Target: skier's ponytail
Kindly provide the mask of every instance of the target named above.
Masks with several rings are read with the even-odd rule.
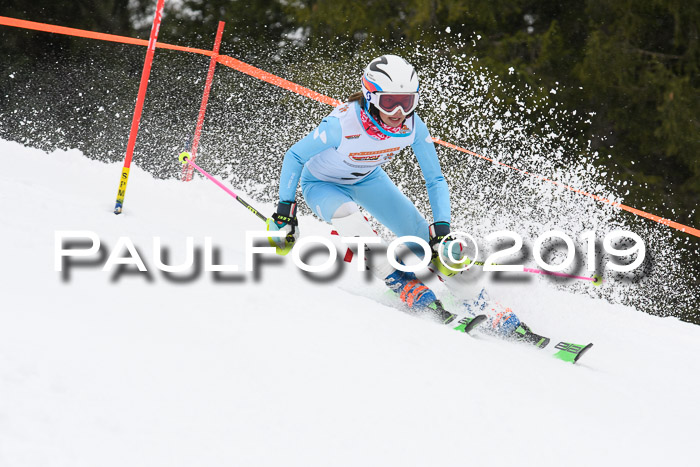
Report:
[[[347,98],[347,102],[354,102],[356,101],[361,103],[362,104],[363,99],[363,95],[361,91],[359,91],[352,94]]]
[[[358,102],[361,108],[365,109],[367,104],[364,96],[361,90],[348,96],[347,101],[348,103],[353,102]],[[375,119],[379,119],[379,113],[375,106],[370,106],[370,112]]]
[[[347,99],[348,103],[357,101],[361,107],[361,108],[366,109],[366,101],[362,91],[351,94]],[[372,116],[374,118],[378,121],[380,118],[379,111],[374,105],[370,105],[369,112]],[[412,112],[409,116],[413,114]]]

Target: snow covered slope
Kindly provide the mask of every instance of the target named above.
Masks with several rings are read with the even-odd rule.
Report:
[[[453,465],[690,465],[695,459],[696,426],[700,411],[700,328],[671,318],[656,318],[632,309],[550,289],[543,281],[494,287],[492,293],[511,305],[536,331],[576,342],[594,341],[595,346],[577,366],[551,359],[533,349],[480,337],[473,338],[407,315],[371,299],[381,293],[378,283],[365,283],[349,270],[333,281],[312,281],[287,259],[261,264],[259,275],[189,271],[184,278],[160,273],[153,259],[153,236],[160,236],[171,252],[170,265],[185,260],[185,238],[191,235],[200,249],[207,235],[220,250],[219,263],[244,265],[244,232],[262,229],[262,223],[211,183],[200,179],[189,184],[157,180],[133,167],[123,216],[112,215],[120,167],[88,160],[76,151],[45,153],[0,140],[0,239],[2,243],[2,305],[0,313],[0,465],[9,467],[54,466],[396,466]],[[54,271],[54,235],[57,230],[85,230],[97,233],[107,256],[122,235],[134,242],[149,272],[102,272],[103,260],[68,268],[68,275]],[[302,218],[302,234],[328,235],[328,227],[313,218]]]

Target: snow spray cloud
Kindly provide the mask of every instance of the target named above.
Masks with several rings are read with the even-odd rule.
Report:
[[[368,48],[338,58],[338,51],[271,47],[267,50],[240,43],[229,45],[228,54],[341,101],[359,88],[359,78],[367,62],[383,53],[399,53],[416,66],[422,82],[419,113],[435,136],[493,159],[616,201],[623,201],[625,186],[595,164],[607,154],[597,154],[589,144],[565,137],[585,125],[589,116],[556,104],[556,87],[543,98],[511,76],[495,78],[470,55],[478,40],[478,36],[459,44],[423,46]],[[602,251],[602,238],[609,232],[620,229],[639,233],[648,248],[645,262],[632,273],[607,271],[603,287],[544,277],[554,286],[628,305],[656,314],[678,316],[698,310],[698,280],[687,265],[700,262],[700,253],[682,235],[543,181],[443,147],[437,149],[451,193],[454,229],[469,231],[482,240],[493,231],[508,230],[521,233],[526,247],[544,231],[555,229],[567,233],[579,248],[586,248],[581,233],[595,231],[597,250]],[[138,83],[133,70],[141,70],[142,50],[109,43],[92,46],[88,62],[72,56],[51,66],[13,70],[1,80],[7,98],[0,112],[2,136],[44,149],[73,147],[99,160],[120,160]],[[288,92],[221,66],[217,71],[198,154],[200,165],[257,201],[275,202],[282,156],[290,146],[314,128],[331,109],[325,105]],[[162,60],[155,60],[134,162],[160,178],[178,178],[181,168],[174,159],[192,135],[207,68],[200,57],[161,50]],[[415,177],[415,160],[408,149],[385,168],[388,174],[425,215],[431,211],[422,179]],[[560,255],[554,247],[547,262],[556,263]],[[375,229],[386,237],[390,233],[374,222]],[[582,265],[575,262],[567,272],[575,273]],[[444,53],[448,49],[465,51],[462,55]],[[302,202],[299,213],[311,213]]]
[[[253,64],[341,101],[358,89],[359,77],[367,62],[379,54],[392,52],[403,56],[418,69],[421,80],[420,112],[432,135],[501,162],[621,203],[624,186],[596,164],[604,155],[592,150],[590,141],[582,143],[566,135],[590,124],[589,115],[561,107],[556,101],[556,88],[541,98],[531,88],[492,76],[470,54],[446,55],[445,48],[413,46],[388,50],[366,50],[338,61],[326,61],[321,53],[287,51],[275,61],[257,61]],[[544,231],[556,229],[573,237],[576,249],[589,249],[589,242],[581,236],[586,232],[595,232],[593,246],[597,254],[596,272],[605,274],[606,286],[592,287],[586,283],[551,277],[542,278],[553,286],[628,305],[659,315],[687,316],[698,308],[698,284],[679,257],[699,262],[698,253],[679,234],[560,187],[486,161],[438,146],[441,165],[451,192],[454,229],[469,231],[482,240],[492,232],[506,230],[521,233],[527,250]],[[314,128],[331,109],[322,104],[267,87],[263,94],[255,93],[254,104],[267,113],[258,112],[242,126],[232,121],[226,144],[207,148],[214,171],[253,196],[269,202],[276,201],[279,169],[286,149]],[[628,273],[603,268],[604,237],[617,229],[639,233],[648,249],[643,265]],[[416,161],[407,149],[384,169],[424,214],[430,213],[430,205],[422,179],[415,176]],[[232,75],[225,93],[234,104],[230,108],[242,111],[248,104],[240,91],[251,79]],[[546,260],[552,264],[561,262],[565,256],[553,238],[542,245],[550,256]],[[578,274],[584,265],[578,259],[564,272]],[[632,248],[635,242],[630,238],[618,239],[618,248]],[[387,239],[392,234],[371,219],[374,228]],[[499,245],[482,245],[486,254]],[[311,213],[302,202],[300,212]],[[622,262],[635,261],[633,254]],[[469,51],[469,41],[460,48]]]
[[[683,261],[700,263],[700,255],[687,238],[658,224],[649,222],[541,180],[465,154],[438,146],[438,152],[444,175],[450,187],[454,229],[472,232],[478,239],[485,239],[491,232],[505,230],[521,233],[528,249],[542,232],[554,229],[565,232],[574,239],[576,249],[588,249],[588,241],[581,236],[586,232],[595,232],[594,247],[599,259],[596,271],[605,275],[606,285],[595,288],[584,282],[548,277],[542,279],[557,287],[632,306],[655,314],[687,317],[698,309],[698,281]],[[433,136],[470,149],[491,159],[622,203],[626,182],[617,181],[599,165],[600,159],[610,156],[593,151],[591,141],[583,142],[565,135],[581,133],[590,123],[590,115],[564,108],[556,102],[558,89],[549,89],[544,98],[513,76],[496,78],[469,54],[471,39],[453,49],[465,50],[464,55],[444,54],[447,47],[414,45],[387,50],[362,52],[346,62],[327,64],[319,60],[303,61],[304,68],[314,70],[315,77],[304,79],[309,73],[293,67],[290,78],[333,97],[343,98],[355,90],[358,78],[367,62],[381,53],[394,53],[403,56],[417,68],[421,81],[421,99],[418,111],[427,124]],[[616,230],[632,231],[640,235],[647,247],[646,260],[634,271],[622,272],[604,268],[604,236]],[[415,176],[416,161],[408,149],[385,167],[388,174],[424,214],[430,214],[430,205],[422,178]],[[565,257],[554,238],[544,244],[550,264],[560,262]],[[308,131],[318,122],[303,111],[287,119],[298,122],[299,128]],[[618,239],[618,248],[632,248],[634,239]],[[576,260],[566,272],[576,274],[585,266]],[[373,227],[386,237],[391,233],[374,222]],[[288,146],[281,150],[269,164],[276,164]],[[276,180],[272,174],[272,200],[276,194]],[[500,246],[483,244],[485,252]]]

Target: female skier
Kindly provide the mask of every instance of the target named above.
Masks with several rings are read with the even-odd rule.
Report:
[[[448,187],[442,173],[435,148],[426,125],[415,112],[419,101],[419,83],[415,69],[402,58],[394,55],[385,55],[370,61],[361,79],[361,92],[355,93],[323,119],[317,128],[291,147],[285,155],[281,171],[277,211],[268,222],[268,231],[278,231],[287,235],[270,239],[278,248],[288,251],[299,235],[296,213],[296,189],[300,180],[304,200],[316,215],[333,226],[344,237],[377,237],[357,206],[362,207],[397,236],[417,236],[428,242],[432,249],[432,263],[443,276],[452,276],[456,272],[444,267],[441,258],[454,268],[463,257],[460,241],[450,240],[440,243],[450,233],[451,211]],[[447,324],[456,317],[444,309],[433,292],[412,273],[398,270],[391,266],[385,255],[375,255],[371,271],[400,297],[409,309],[432,312]],[[391,161],[399,151],[411,145],[424,178],[433,214],[433,223],[429,225],[413,204],[390,179],[381,166]],[[515,315],[509,310],[497,320],[490,319],[495,328],[512,331],[520,324]],[[422,258],[425,252],[414,244],[412,249]],[[479,306],[479,312],[489,310]]]

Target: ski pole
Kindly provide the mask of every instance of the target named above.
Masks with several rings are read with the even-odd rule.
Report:
[[[598,286],[602,284],[603,280],[601,275],[595,274],[591,277],[579,276],[570,274],[544,270],[531,268],[523,268],[524,272],[562,277],[569,278],[591,281],[593,285]]]
[[[598,274],[595,274],[591,277],[580,276],[571,274],[544,270],[540,269],[524,267],[523,272],[531,273],[536,274],[549,275],[582,280],[591,281],[593,285],[598,286],[602,284],[603,282],[602,276]],[[474,261],[473,263],[478,266],[483,266],[486,264],[481,261]],[[470,264],[472,261],[468,257],[466,264]],[[492,263],[493,266],[499,266],[495,263]]]
[[[189,153],[185,151],[179,155],[179,159],[182,164],[188,164],[209,179],[239,202],[246,208],[254,214],[260,219],[265,222],[267,222],[268,218],[262,214],[222,183],[205,171],[192,161]]]

